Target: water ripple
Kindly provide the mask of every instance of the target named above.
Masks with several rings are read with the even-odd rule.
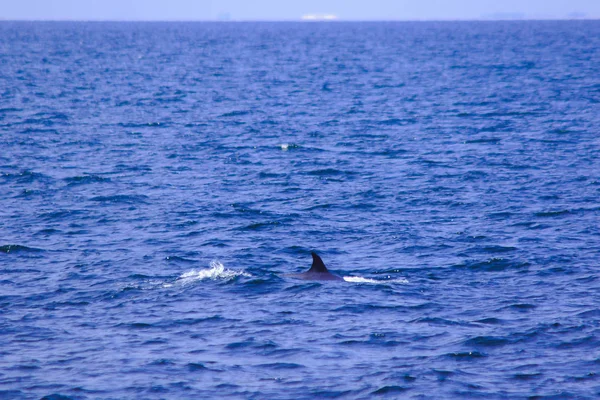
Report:
[[[567,21],[317,23],[116,23],[0,22],[0,399],[214,398],[594,398],[598,397],[600,315],[597,270],[599,250],[600,127],[600,23]],[[311,268],[311,250],[319,253],[330,270],[345,278],[340,284],[292,279],[287,275]]]

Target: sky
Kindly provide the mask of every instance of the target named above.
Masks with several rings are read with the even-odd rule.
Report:
[[[245,20],[300,20],[303,15],[312,14],[327,14],[334,15],[341,20],[443,20],[466,19],[516,19],[520,18],[543,19],[560,19],[577,17],[600,18],[600,0],[0,0],[0,20],[215,20],[222,19]]]

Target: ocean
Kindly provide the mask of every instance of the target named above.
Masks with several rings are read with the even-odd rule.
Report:
[[[411,399],[592,399],[600,397],[600,21],[296,23],[175,23],[0,22],[0,399],[316,399],[406,398]],[[344,277],[344,282],[302,281],[288,275],[308,270],[314,250],[332,272]]]

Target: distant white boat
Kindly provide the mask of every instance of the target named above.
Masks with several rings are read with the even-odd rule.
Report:
[[[307,15],[303,15],[301,19],[304,21],[329,21],[336,20],[339,18],[335,15],[331,14],[305,14]]]

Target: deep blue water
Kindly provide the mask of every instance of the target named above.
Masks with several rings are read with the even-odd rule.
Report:
[[[600,21],[565,22],[398,23],[0,23],[0,398],[25,399],[207,398],[274,399],[345,398],[597,398],[600,387]],[[284,275],[307,270],[314,249],[333,271],[349,282],[305,282]]]

